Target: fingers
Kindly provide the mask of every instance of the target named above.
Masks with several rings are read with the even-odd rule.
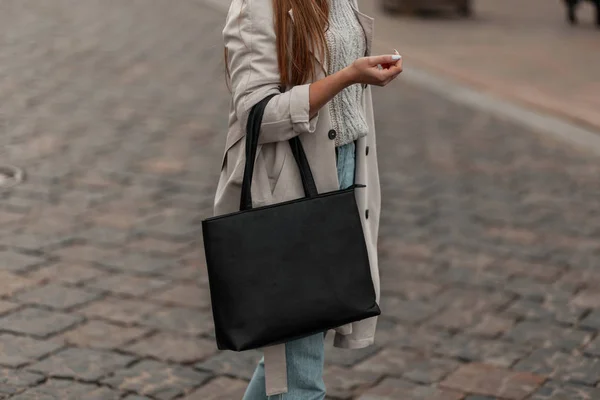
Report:
[[[401,63],[397,63],[399,64],[394,65],[388,69],[378,70],[377,78],[378,82],[378,86],[385,86],[398,77],[402,71],[402,67]]]
[[[370,66],[375,66],[379,64],[396,64],[400,59],[401,61],[401,57],[397,55],[382,55],[378,56],[372,56],[368,57],[368,61]]]
[[[402,71],[402,65],[403,64],[399,63],[398,64],[391,66],[389,69],[381,70],[382,77],[383,79],[394,78],[398,76]]]

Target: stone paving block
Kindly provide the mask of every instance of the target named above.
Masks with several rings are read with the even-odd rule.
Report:
[[[386,270],[381,272],[381,290],[385,293],[389,292],[391,294],[409,300],[427,299],[439,292],[442,288],[442,286],[431,281],[411,279],[407,279],[401,271],[388,271]]]
[[[514,400],[522,400],[526,398],[538,388],[544,381],[545,377],[523,372],[515,372],[483,364],[470,364],[462,367],[453,373],[445,380],[440,384],[444,387],[471,393],[493,396]]]
[[[3,199],[3,207],[10,211],[19,212],[25,213],[38,206],[41,200],[33,198],[22,198],[13,195]]]
[[[557,382],[547,381],[531,398],[531,400],[594,400],[600,398],[600,389],[588,387],[586,386],[565,384]]]
[[[504,285],[507,291],[517,294],[527,299],[535,301],[542,301],[550,296],[557,297],[568,298],[576,288],[569,286],[560,286],[553,284],[544,283],[527,278],[515,278]]]
[[[395,321],[384,316],[379,316],[377,328],[375,335],[375,346],[387,346],[402,337],[409,334],[407,328],[401,325],[398,325]]]
[[[495,397],[485,396],[476,395],[466,396],[465,400],[497,400],[499,399]]]
[[[180,363],[188,363],[197,362],[215,354],[218,350],[215,342],[211,340],[178,336],[171,334],[163,333],[159,333],[150,337],[142,339],[124,349],[127,351],[145,357],[150,357],[165,361]]]
[[[75,285],[83,283],[89,280],[97,278],[106,274],[106,272],[89,265],[64,262],[66,263],[58,263],[35,270],[27,274],[27,277],[40,283],[46,283],[57,282]]]
[[[131,296],[140,296],[157,290],[167,285],[167,281],[155,278],[140,277],[118,274],[99,278],[86,284],[88,287],[102,291]]]
[[[398,377],[402,376],[412,364],[417,363],[420,357],[417,353],[392,348],[383,349],[383,350],[355,365],[353,369],[357,371],[372,372]]]
[[[128,325],[141,322],[149,315],[160,309],[159,306],[143,301],[127,299],[123,299],[114,297],[107,297],[87,305],[77,311],[89,318],[101,318],[115,322]]]
[[[83,348],[106,349],[106,350],[117,349],[125,345],[134,340],[149,334],[150,330],[141,328],[131,327],[125,327],[98,320],[92,320],[69,331],[58,337],[52,339],[58,343],[63,343]]]
[[[461,335],[441,342],[439,346],[434,349],[435,353],[443,356],[456,358],[469,361],[477,361],[501,367],[509,367],[515,362],[526,356],[531,350],[530,346],[512,344],[504,341],[479,339]]]
[[[104,380],[103,382],[118,390],[125,391],[132,391],[142,395],[148,395],[160,400],[168,400],[176,398],[181,395],[190,393],[193,389],[201,385],[209,379],[210,375],[190,368],[179,366],[174,366],[154,361],[147,360],[139,362],[130,368],[126,368],[116,371],[114,375]]]
[[[46,341],[41,341],[26,337],[10,335],[11,334],[0,334],[0,365],[14,368],[19,367],[36,360],[60,348],[60,345]]]
[[[10,251],[0,251],[0,271],[19,272],[24,272],[30,269],[40,265],[46,262],[46,259],[39,257],[27,255]]]
[[[0,226],[4,227],[18,222],[23,219],[24,215],[20,213],[14,212],[9,212],[4,210],[0,210]]]
[[[14,310],[19,307],[19,305],[15,303],[0,300],[0,315],[8,313],[13,310]]]
[[[101,297],[100,293],[87,291],[78,288],[68,287],[57,284],[47,284],[47,285],[27,290],[14,297],[14,300],[25,304],[45,306],[61,310],[65,310],[91,302]]]
[[[515,326],[508,334],[507,337],[519,343],[530,344],[540,347],[547,347],[558,348],[568,350],[572,350],[581,347],[590,341],[592,336],[589,332],[574,329],[570,328],[566,328],[544,322],[524,321]]]
[[[116,251],[112,249],[107,249],[81,244],[75,244],[67,247],[63,247],[53,252],[53,255],[60,257],[62,261],[76,261],[93,263],[96,262],[101,262],[115,255]]]
[[[451,336],[450,333],[440,330],[434,330],[427,327],[411,330],[400,330],[400,332],[394,339],[389,341],[390,346],[398,348],[412,349],[425,354],[431,354],[436,347],[449,340]]]
[[[11,332],[30,335],[43,338],[53,335],[82,322],[83,318],[72,314],[68,314],[60,312],[50,311],[29,307],[14,312],[10,314],[0,317],[0,329]]]
[[[461,365],[459,362],[452,360],[437,358],[425,358],[427,359],[422,359],[410,364],[403,375],[404,378],[414,382],[425,384],[432,384],[440,382],[442,380]]]
[[[447,261],[449,265],[453,266],[466,267],[473,269],[485,269],[504,260],[498,258],[493,255],[476,251],[468,251],[455,246],[448,246],[440,251],[440,256]]]
[[[201,312],[196,310],[185,308],[161,308],[161,309],[145,315],[140,322],[142,325],[162,330],[191,335],[198,335],[210,332],[213,328],[213,320],[211,312]]]
[[[591,289],[586,289],[580,292],[572,299],[571,303],[578,307],[585,308],[600,308],[600,293],[597,288]]]
[[[194,308],[210,308],[210,294],[208,286],[201,287],[195,284],[178,284],[162,291],[153,292],[148,298],[155,302],[170,305]]]
[[[43,376],[38,374],[32,373],[26,371],[0,368],[0,399],[4,395],[14,395],[26,389],[27,387],[32,386],[44,380]]]
[[[0,296],[9,296],[16,292],[35,285],[36,283],[35,281],[23,277],[9,272],[0,271]]]
[[[60,194],[60,199],[59,206],[71,212],[85,212],[93,208],[99,204],[104,203],[110,199],[115,197],[115,193],[107,192],[92,192],[73,190]]]
[[[195,368],[204,371],[209,371],[214,374],[231,376],[250,381],[258,363],[262,357],[262,352],[257,350],[255,351],[247,351],[238,353],[227,351],[223,351],[219,352],[214,356],[205,361],[196,364]]]
[[[39,386],[29,389],[23,393],[12,398],[16,400],[94,400],[117,400],[121,398],[121,394],[106,387],[100,387],[96,385],[80,383],[69,380],[64,380],[52,379]]]
[[[514,319],[502,316],[491,314],[481,316],[481,317],[477,324],[467,330],[470,334],[487,338],[494,338],[503,335],[513,327],[515,323]]]
[[[431,276],[435,276],[440,270],[441,266],[437,263],[430,261],[415,261],[411,260],[405,262],[400,259],[394,258],[390,259],[382,254],[380,257],[381,263],[380,267],[382,275],[387,270],[391,270],[393,274],[402,277],[402,279],[430,279]]]
[[[582,288],[586,286],[591,287],[600,287],[600,272],[595,269],[582,269],[576,268],[568,271],[560,278],[560,282],[565,282],[563,283],[569,284],[578,288]]]
[[[75,187],[82,187],[82,189],[88,189],[100,191],[104,191],[108,189],[116,189],[119,187],[119,183],[118,179],[110,176],[110,174],[106,174],[96,171],[90,171],[78,176],[73,177],[71,181]]]
[[[427,261],[433,256],[433,252],[431,248],[425,244],[421,243],[409,243],[404,240],[397,239],[392,237],[384,237],[378,245],[383,257],[393,258],[403,260]]]
[[[130,395],[126,397],[125,396],[124,400],[153,400],[148,397],[144,396],[132,395]]]
[[[448,284],[461,285],[482,288],[495,288],[500,286],[506,279],[506,275],[503,273],[490,270],[477,270],[466,267],[452,267],[439,274],[439,280],[444,283]]]
[[[214,379],[213,379],[196,391],[183,398],[183,400],[220,400],[241,399],[244,395],[248,383],[240,380],[223,377],[219,377]]]
[[[182,216],[174,216],[151,218],[146,221],[141,229],[145,235],[159,239],[182,241],[188,240],[196,234],[200,234],[201,230],[200,226],[195,225],[190,223],[189,217],[181,215]]]
[[[538,235],[534,232],[524,229],[518,229],[507,227],[492,227],[487,230],[486,234],[492,237],[497,238],[502,240],[506,240],[510,242],[523,243],[530,245],[535,244],[538,240]]]
[[[176,256],[184,251],[188,244],[158,239],[150,237],[141,237],[133,240],[128,244],[128,248],[135,252],[142,252],[150,254],[155,254],[163,256]]]
[[[36,234],[28,231],[24,233],[12,234],[0,239],[0,243],[6,246],[18,249],[33,251],[38,251],[49,248],[55,248],[72,240],[72,237],[66,232],[54,232],[53,234],[47,233],[46,234],[40,233]]]
[[[493,291],[493,292],[481,290],[452,287],[435,297],[435,303],[442,307],[449,309],[462,310],[469,310],[473,312],[489,311],[493,311],[508,304],[512,300],[512,296],[503,292]]]
[[[133,357],[121,355],[113,352],[85,349],[68,348],[28,367],[30,371],[38,372],[50,377],[69,378],[91,381],[100,379],[117,369],[122,367],[134,361]]]
[[[600,336],[598,336],[592,341],[583,349],[584,353],[593,357],[600,357]]]
[[[201,285],[208,286],[208,274],[204,265],[174,265],[173,267],[166,270],[161,271],[161,275],[166,277],[170,279],[190,282],[191,281],[196,282]]]
[[[545,282],[555,282],[562,273],[564,269],[560,267],[548,264],[543,264],[527,262],[522,260],[514,259],[499,261],[494,264],[492,268],[500,270],[513,276],[522,276]]]
[[[511,317],[522,318],[537,320],[551,320],[567,324],[576,324],[581,318],[585,312],[585,309],[579,307],[568,303],[568,299],[559,299],[552,301],[537,302],[524,299],[521,299],[516,301],[507,308],[503,314],[507,315]]]
[[[383,296],[380,305],[382,314],[390,318],[403,322],[415,324],[422,322],[430,317],[439,311],[440,307],[427,302],[415,300],[403,300],[399,298],[390,296]]]
[[[160,272],[169,268],[174,264],[173,260],[167,258],[163,258],[137,253],[128,253],[126,254],[118,254],[108,259],[101,261],[100,263],[116,271],[133,274],[155,274]]]
[[[381,382],[381,383],[358,396],[358,400],[396,400],[400,399],[405,400],[463,400],[464,394],[453,390],[442,388],[437,388],[429,386],[421,386],[397,379],[387,378]]]
[[[600,310],[594,310],[586,316],[581,322],[581,326],[585,328],[594,330],[599,331],[600,329]]]
[[[121,230],[128,230],[133,228],[140,219],[134,212],[128,212],[124,209],[114,209],[94,214],[90,216],[90,221],[96,225],[103,227]]]
[[[120,246],[127,242],[128,238],[130,237],[130,233],[127,231],[102,227],[92,227],[74,235],[75,239],[82,239],[88,242],[101,245],[112,246]]]
[[[530,355],[519,362],[513,368],[519,371],[526,371],[541,375],[544,375],[554,379],[592,386],[600,381],[600,359],[571,355],[558,351],[550,349],[540,349],[535,351]]]
[[[383,375],[374,371],[357,371],[336,366],[327,366],[324,372],[324,379],[328,395],[337,399],[341,399],[345,400],[353,398],[354,393],[358,393],[364,389],[374,385]]]
[[[477,310],[449,308],[432,317],[426,324],[431,330],[440,329],[451,331],[456,331],[470,328],[479,323],[482,316],[481,312]]]

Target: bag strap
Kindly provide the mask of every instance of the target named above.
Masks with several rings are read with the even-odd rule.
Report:
[[[252,209],[251,186],[258,144],[262,121],[265,109],[268,103],[277,94],[273,94],[266,97],[251,108],[246,127],[246,160],[241,192],[240,211]],[[299,169],[303,187],[307,197],[314,197],[318,195],[317,189],[311,169],[300,139],[297,136],[289,140],[290,147]]]
[[[289,143],[299,169],[304,190],[307,197],[316,197],[318,194],[318,192],[310,166],[302,145],[300,138],[296,136],[289,140]]]

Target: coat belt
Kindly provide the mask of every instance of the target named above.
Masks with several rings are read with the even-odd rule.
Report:
[[[285,344],[274,345],[263,349],[264,353],[265,380],[267,397],[288,392],[286,355]]]

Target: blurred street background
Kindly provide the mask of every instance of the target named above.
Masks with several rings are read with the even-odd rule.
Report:
[[[0,176],[0,255],[0,399],[29,400],[240,400],[261,353],[218,352],[214,341],[200,222],[210,215],[225,142],[229,97],[225,83],[221,33],[227,0],[51,0],[0,0]],[[580,8],[581,23],[573,28],[566,23],[564,5],[559,0],[480,0],[471,19],[441,14],[422,16],[384,13],[376,0],[361,0],[362,11],[376,18],[376,50],[384,53],[396,47],[404,57],[406,73],[388,89],[374,89],[379,160],[383,197],[380,246],[383,292],[377,345],[360,351],[342,351],[328,344],[326,381],[330,400],[600,400],[600,160],[596,137],[600,138],[600,31],[594,27],[592,6],[587,3]],[[578,148],[528,124],[527,120],[561,121],[564,132],[591,132]],[[448,96],[448,86],[433,84],[438,79],[490,99],[483,108]],[[524,108],[519,121],[507,118],[494,99]],[[7,165],[23,169],[26,177],[22,183],[2,189],[14,177]]]

